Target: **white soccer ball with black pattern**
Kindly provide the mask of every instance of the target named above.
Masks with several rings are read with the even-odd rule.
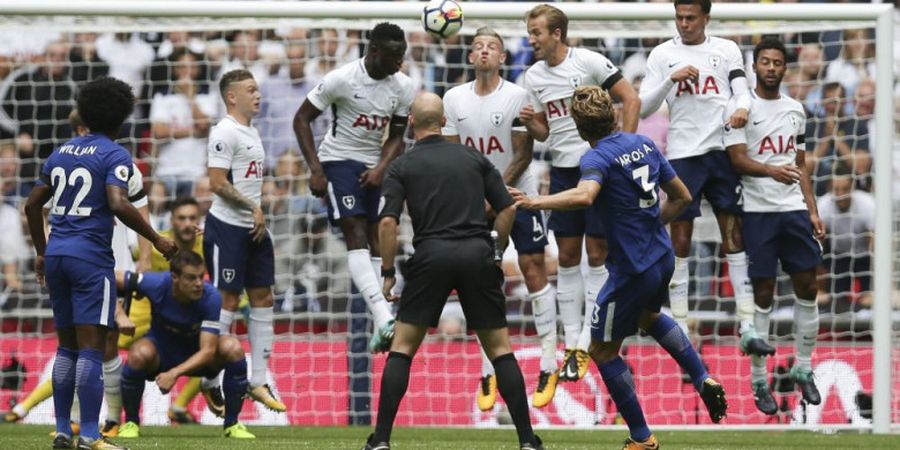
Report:
[[[453,36],[459,32],[463,24],[463,12],[461,7],[456,1],[450,0],[432,0],[424,7],[422,15],[423,26],[426,32],[439,39],[444,39]]]

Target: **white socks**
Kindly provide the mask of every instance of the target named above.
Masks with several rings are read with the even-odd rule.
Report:
[[[103,373],[104,393],[106,398],[108,410],[107,420],[113,421],[117,423],[121,422],[122,405],[121,382],[122,364],[118,354],[114,358],[103,363]]]
[[[581,333],[580,333],[576,348],[587,352],[591,337],[591,319],[598,295],[609,277],[609,273],[604,264],[596,267],[590,267],[587,278],[585,280],[585,294],[584,315]]]
[[[379,255],[379,257],[372,256],[370,258],[370,262],[372,266],[374,273],[379,284],[379,287],[383,286],[383,278],[381,275],[382,259]]]
[[[557,341],[557,315],[556,300],[552,286],[548,284],[536,292],[528,294],[528,297],[531,301],[535,324],[536,331],[541,341],[541,371],[548,372],[555,372],[558,368],[556,359]]]
[[[688,300],[688,289],[689,275],[688,262],[687,258],[681,258],[676,256],[675,259],[674,271],[669,286],[670,306],[673,318],[678,325],[686,335],[689,335],[687,324],[687,318],[689,309]]]
[[[755,328],[760,338],[769,343],[770,329],[770,314],[772,310],[771,305],[767,310],[755,305],[754,320]],[[766,363],[766,358],[761,356],[751,355],[751,378],[753,383],[766,382],[768,377]]]
[[[225,309],[220,309],[220,316],[219,320],[221,329],[221,335],[223,336],[231,334],[231,327],[236,313]]]
[[[266,384],[266,375],[268,366],[268,362],[272,349],[274,339],[273,320],[273,307],[251,307],[248,329],[251,351],[251,368],[250,385],[254,387]]]
[[[748,276],[748,265],[746,253],[742,251],[740,252],[726,255],[726,259],[728,263],[729,277],[733,288],[736,305],[736,315],[740,323],[740,333],[744,333],[748,331],[752,331],[754,327],[754,301],[752,285]]]
[[[373,315],[375,328],[376,332],[394,318],[389,305],[382,294],[381,285],[378,278],[372,268],[372,261],[369,249],[357,249],[348,251],[348,268],[352,281],[365,300],[369,309]]]
[[[572,267],[559,267],[557,277],[557,297],[559,305],[559,314],[563,324],[565,345],[565,349],[574,349],[577,344],[582,327],[584,312],[583,308],[584,298],[584,286],[580,266]]]
[[[819,327],[819,321],[818,310],[815,299],[806,300],[795,297],[794,313],[795,347],[795,352],[796,364],[798,368],[807,371],[811,370],[811,355],[817,339]]]

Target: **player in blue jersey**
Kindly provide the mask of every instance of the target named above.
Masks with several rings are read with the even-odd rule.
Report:
[[[674,257],[671,240],[664,226],[676,217],[691,203],[691,195],[652,141],[641,135],[615,131],[616,119],[612,100],[608,93],[596,86],[583,86],[575,89],[571,109],[580,136],[593,147],[580,160],[581,179],[576,187],[553,195],[529,198],[520,192],[512,190],[518,206],[530,209],[568,210],[593,207],[605,220],[609,249],[608,265],[611,276],[598,295],[592,315],[589,354],[597,366],[614,402],[628,425],[630,434],[624,449],[657,449],[659,444],[648,428],[636,394],[631,373],[619,353],[624,338],[635,334],[639,328],[651,335],[691,377],[694,385],[709,410],[711,421],[718,423],[726,414],[727,404],[723,387],[709,376],[688,338],[670,317],[660,314],[660,308],[668,299],[668,285],[674,269]],[[668,199],[660,209],[658,195],[659,186],[666,192]]]
[[[237,420],[248,388],[247,365],[243,348],[235,337],[228,335],[220,336],[221,328],[220,322],[221,296],[212,284],[204,281],[205,263],[200,255],[191,251],[181,251],[171,260],[170,272],[140,274],[131,272],[117,273],[117,285],[127,293],[136,292],[151,302],[151,330],[130,347],[127,364],[122,373],[122,393],[126,419],[119,431],[120,438],[139,438],[139,409],[146,381],[154,381],[163,393],[170,391],[180,376],[202,376],[208,379],[216,377],[224,368],[223,387],[225,402],[224,433],[226,437],[244,439],[256,438]]]
[[[80,91],[76,107],[91,133],[74,138],[56,149],[45,164],[25,207],[30,232],[36,252],[35,271],[40,284],[48,287],[59,343],[52,373],[56,428],[53,448],[103,449],[123,449],[100,436],[98,420],[103,395],[102,368],[106,333],[115,326],[116,292],[113,272],[114,258],[111,246],[114,217],[152,242],[163,255],[170,256],[176,251],[174,242],[157,234],[128,200],[127,183],[132,171],[132,160],[127,150],[110,139],[117,136],[125,119],[132,113],[135,101],[129,85],[117,79],[104,77],[85,84]],[[82,426],[77,443],[73,441],[69,416],[77,384]],[[50,240],[45,237],[42,208],[50,199]]]

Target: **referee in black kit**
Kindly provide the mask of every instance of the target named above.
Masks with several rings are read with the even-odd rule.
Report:
[[[410,260],[395,326],[395,333],[383,373],[375,432],[369,438],[364,450],[388,450],[395,415],[408,386],[411,361],[429,327],[437,326],[444,304],[452,290],[456,288],[468,326],[475,330],[496,371],[498,389],[507,404],[518,434],[521,450],[543,449],[532,429],[523,376],[511,348],[506,319],[502,271],[494,261],[494,251],[484,207],[485,199],[497,212],[493,227],[499,235],[499,247],[505,248],[515,216],[514,202],[505,187],[500,174],[484,156],[471,148],[444,140],[440,133],[445,121],[442,100],[433,93],[424,93],[413,102],[409,119],[416,141],[415,146],[393,162],[383,184],[384,205],[379,226],[384,295],[390,302],[398,299],[390,292],[396,282],[394,265],[398,223],[405,201],[413,224],[415,254]]]

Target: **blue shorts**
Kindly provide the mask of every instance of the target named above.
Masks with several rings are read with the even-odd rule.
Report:
[[[181,341],[178,345],[172,344],[167,344],[167,341],[159,338],[153,334],[152,330],[142,338],[152,342],[156,348],[159,359],[159,369],[154,373],[147,371],[147,381],[154,381],[157,375],[167,371],[181,364],[195,354],[199,349],[199,341],[196,346]],[[210,379],[217,377],[221,368],[215,367],[201,367],[203,368],[186,375],[195,376],[201,376]]]
[[[601,342],[607,342],[626,338],[637,333],[639,319],[644,310],[659,312],[661,308],[669,299],[669,283],[674,270],[674,254],[670,251],[646,270],[638,274],[616,273],[613,266],[610,271],[610,276],[598,295],[591,319],[591,338]]]
[[[380,188],[363,188],[359,181],[360,175],[369,168],[364,164],[357,161],[349,160],[345,161],[334,161],[321,163],[328,182],[328,208],[329,218],[334,226],[341,218],[360,216],[365,216],[370,224],[378,221],[378,215],[380,210],[381,194]]]
[[[813,235],[811,220],[807,211],[799,211],[764,213],[743,213],[743,232],[744,246],[749,260],[748,274],[751,279],[768,278],[775,278],[777,274],[777,261],[781,261],[782,267],[786,273],[791,274],[813,270],[821,264],[822,248]]]
[[[274,252],[271,237],[268,231],[262,242],[254,242],[251,237],[249,228],[231,225],[221,221],[211,214],[206,217],[203,246],[207,269],[215,287],[233,292],[239,292],[246,288],[267,287],[274,285]]]
[[[738,176],[733,169],[728,154],[724,151],[714,150],[702,155],[669,161],[678,176],[687,187],[693,199],[691,204],[676,220],[691,220],[701,215],[700,208],[701,193],[709,201],[714,210],[731,213],[736,215],[741,213],[740,201],[741,197],[740,192],[741,187]]]
[[[545,247],[548,243],[546,232],[546,226],[541,212],[539,211],[520,209],[516,211],[515,221],[510,234],[510,238],[518,254],[522,255],[533,254],[543,254]]]
[[[57,329],[69,328],[75,325],[100,325],[115,329],[116,287],[114,269],[98,267],[81,259],[69,256],[45,256],[45,277],[53,312],[54,324]]]
[[[571,237],[582,236],[586,234],[592,237],[602,238],[606,237],[605,228],[601,217],[595,206],[586,209],[567,211],[551,211],[547,226],[554,232],[557,237]],[[580,168],[566,168],[550,167],[550,195],[576,187],[581,178]]]

